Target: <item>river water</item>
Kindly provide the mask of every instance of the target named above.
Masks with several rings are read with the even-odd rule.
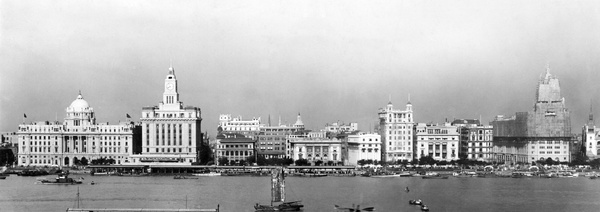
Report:
[[[419,198],[429,206],[431,211],[595,211],[600,211],[600,180],[592,180],[586,177],[545,179],[541,178],[471,178],[423,179],[415,177],[403,178],[333,177],[307,178],[287,177],[286,182],[287,200],[303,200],[306,212],[335,211],[334,204],[348,207],[353,204],[376,207],[377,211],[420,211],[419,207],[407,204],[409,200]],[[187,203],[187,208],[216,208],[218,204],[223,212],[251,212],[255,203],[270,204],[270,177],[201,177],[197,179],[174,180],[172,176],[133,177],[70,175],[74,178],[85,177],[83,185],[45,185],[35,184],[36,178],[12,175],[5,180],[0,180],[0,211],[64,211],[70,207],[76,207],[77,188],[80,192],[80,207],[91,208],[185,208]],[[408,185],[410,192],[404,192]],[[89,185],[92,180],[97,185]],[[56,176],[45,176],[50,179]]]

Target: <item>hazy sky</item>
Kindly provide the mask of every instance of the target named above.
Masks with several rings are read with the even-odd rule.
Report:
[[[185,104],[202,108],[202,129],[214,136],[220,114],[241,115],[245,118],[261,117],[265,124],[270,113],[274,124],[280,115],[284,123],[293,123],[299,111],[307,128],[316,130],[331,122],[358,122],[361,130],[368,130],[377,120],[378,109],[386,105],[391,94],[394,106],[404,108],[409,92],[416,122],[441,122],[455,118],[482,118],[486,124],[497,114],[514,115],[515,111],[532,111],[537,81],[549,62],[552,74],[558,76],[566,103],[571,112],[574,133],[586,122],[591,102],[596,114],[600,114],[600,1],[320,1],[150,1],[146,0],[134,1],[37,1],[1,0],[0,8],[0,131],[15,131],[25,112],[26,122],[64,119],[65,110],[76,97],[79,90],[94,109],[100,122],[116,123],[129,114],[138,122],[143,106],[157,105],[162,97],[164,81],[171,59],[178,79],[180,98]]]

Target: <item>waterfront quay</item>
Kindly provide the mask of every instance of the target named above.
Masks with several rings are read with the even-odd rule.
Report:
[[[145,174],[162,175],[182,175],[200,173],[208,173],[212,172],[216,173],[220,173],[225,176],[229,175],[269,175],[272,169],[280,167],[278,166],[217,166],[195,165],[168,165],[158,164],[156,165],[91,165],[86,168],[85,171],[79,171],[79,173],[85,173],[96,174],[100,173],[110,175],[141,175]],[[326,174],[330,176],[338,176],[355,175],[356,166],[289,166],[285,168],[286,172],[292,174]]]

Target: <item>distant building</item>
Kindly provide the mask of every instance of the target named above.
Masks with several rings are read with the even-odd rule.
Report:
[[[492,121],[494,138],[493,156],[493,161],[497,162],[510,164],[521,163],[531,163],[540,160],[546,160],[549,158],[559,162],[571,162],[570,149],[572,142],[570,114],[565,105],[565,99],[560,96],[560,89],[559,80],[554,76],[549,73],[549,68],[547,68],[545,75],[540,76],[536,93],[536,99],[533,111],[525,112],[517,112],[516,115],[509,118],[502,116],[498,116]]]
[[[457,126],[460,133],[460,148],[459,155],[464,154],[467,159],[480,161],[491,162],[492,157],[493,137],[493,127],[488,125],[481,125],[480,121],[476,119],[457,119],[452,122],[452,126]]]
[[[583,142],[582,142],[585,147],[585,153],[587,157],[591,160],[595,159],[600,158],[600,154],[599,156],[598,153],[600,149],[600,128],[597,128],[593,119],[593,115],[591,110],[590,108],[590,113],[588,122],[587,124],[583,126],[582,135]]]
[[[358,123],[355,123],[353,122],[348,124],[340,123],[336,123],[326,124],[325,128],[321,130],[323,131],[337,134],[346,132],[348,133],[353,132],[358,130]]]
[[[296,135],[290,136],[289,141],[290,150],[290,155],[293,160],[305,159],[314,164],[316,161],[321,161],[325,164],[339,164],[343,163],[341,155],[342,147],[342,143],[339,139],[335,138],[326,138],[324,132],[311,132],[300,135]]]
[[[407,160],[409,161],[413,159],[413,125],[414,127],[412,105],[409,100],[404,110],[395,109],[390,101],[385,108],[379,109],[379,133],[382,138],[382,155],[381,160],[383,161],[394,162],[400,160]]]
[[[418,123],[416,127],[416,143],[415,153],[417,159],[426,156],[431,156],[433,159],[441,161],[450,161],[459,159],[459,139],[460,135],[457,126],[453,126],[449,123],[445,123],[442,125],[428,125],[424,123]]]
[[[71,166],[76,165],[82,161],[92,162],[92,160],[103,158],[108,159],[114,159],[116,164],[121,164],[131,162],[130,156],[133,152],[134,133],[137,126],[130,122],[122,122],[117,125],[110,125],[107,123],[96,123],[96,118],[94,110],[83,97],[80,93],[77,97],[66,110],[66,116],[63,123],[46,121],[19,125],[17,133],[19,146],[18,159],[18,164],[26,166]]]
[[[238,163],[242,161],[247,161],[248,157],[255,155],[255,140],[247,137],[241,134],[235,133],[220,133],[216,138],[217,144],[216,142],[215,155],[215,161],[216,165],[229,165],[227,164],[221,164],[219,158],[227,158],[228,162]]]
[[[258,118],[253,118],[249,120],[245,120],[240,116],[234,118],[229,114],[221,114],[219,117],[219,126],[223,133],[235,133],[243,135],[248,138],[254,139],[255,140],[260,130],[261,125],[261,121],[260,117]]]
[[[195,162],[199,161],[199,154],[203,139],[201,128],[201,112],[200,108],[191,106],[183,106],[183,103],[179,101],[178,86],[174,70],[171,66],[165,79],[164,84],[163,100],[156,106],[143,107],[141,120],[142,126],[142,143],[141,154],[134,155],[134,164],[148,164],[165,163],[189,165]]]
[[[358,165],[358,161],[362,160],[366,160],[381,161],[381,153],[382,147],[381,136],[378,134],[372,133],[356,132],[358,133],[351,134],[347,136],[348,161],[349,165]]]
[[[284,158],[290,154],[291,150],[289,146],[288,140],[290,135],[299,134],[304,132],[305,130],[300,114],[298,113],[296,121],[293,125],[284,125],[280,123],[276,126],[261,126],[259,136],[258,134],[257,149],[257,155],[267,158]]]

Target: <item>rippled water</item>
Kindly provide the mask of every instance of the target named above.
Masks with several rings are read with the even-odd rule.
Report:
[[[334,205],[349,206],[353,204],[376,207],[377,211],[420,211],[418,207],[409,205],[407,200],[421,198],[433,211],[600,211],[600,180],[591,180],[585,177],[548,179],[532,178],[515,179],[511,178],[458,178],[438,179],[402,178],[332,177],[310,178],[303,178],[287,177],[286,182],[287,200],[302,200],[305,206],[305,211],[334,211]],[[36,177],[20,177],[12,175],[5,180],[0,180],[0,211],[64,211],[70,207],[75,207],[77,188],[80,189],[81,206],[87,208],[186,208],[186,199],[188,208],[214,208],[220,205],[221,211],[252,211],[255,203],[269,204],[270,195],[270,177],[200,177],[200,179],[174,180],[172,176],[148,177],[84,176],[85,185],[44,185],[34,184]],[[407,185],[411,189],[408,194],[404,190]],[[95,181],[97,185],[90,185],[90,181]]]

